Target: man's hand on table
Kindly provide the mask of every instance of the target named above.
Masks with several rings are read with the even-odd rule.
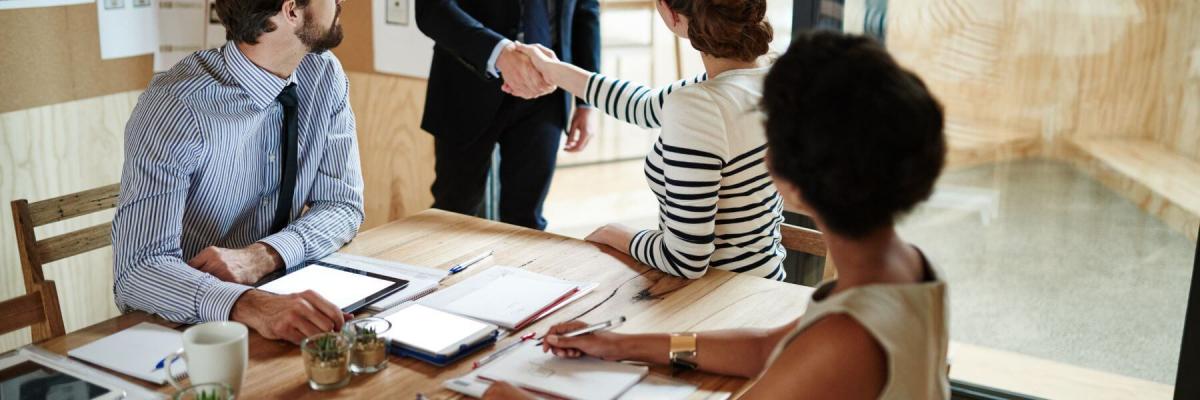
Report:
[[[305,338],[320,333],[340,330],[345,321],[354,317],[347,314],[312,290],[288,295],[278,295],[259,290],[251,290],[244,293],[236,302],[230,316],[232,320],[244,323],[266,338],[274,340],[281,339],[298,344]]]
[[[282,258],[271,246],[261,243],[255,243],[242,249],[230,249],[213,246],[205,248],[186,263],[201,271],[212,275],[223,281],[249,285],[259,281],[264,276],[284,266]]]

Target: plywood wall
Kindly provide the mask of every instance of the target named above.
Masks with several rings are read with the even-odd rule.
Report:
[[[994,146],[1038,140],[1048,144],[1065,137],[1161,138],[1174,140],[1180,150],[1197,156],[1196,107],[1200,98],[1194,62],[1200,18],[1194,0],[892,0],[888,18],[888,47],[900,61],[920,74],[946,105],[950,140],[959,147]]]
[[[429,189],[434,177],[433,138],[419,128],[427,83],[423,80],[375,73],[350,72],[352,106],[356,116],[365,186],[366,220],[362,229],[368,229],[427,209],[432,203],[432,196]]]
[[[9,202],[17,198],[42,199],[118,182],[122,160],[124,125],[136,102],[139,92],[133,91],[0,114],[0,204],[4,205],[0,220],[0,266],[0,300],[24,294],[24,290]],[[74,330],[117,315],[112,295],[112,255],[110,247],[49,264],[45,268],[46,278],[56,281],[67,331]],[[46,237],[93,225],[112,218],[114,212],[108,211],[37,229],[38,236]],[[28,342],[28,333],[23,330],[0,337],[0,352]]]

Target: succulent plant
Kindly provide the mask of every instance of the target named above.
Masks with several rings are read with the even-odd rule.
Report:
[[[203,390],[196,394],[195,400],[223,400],[223,397],[216,391],[211,391]]]
[[[331,334],[326,334],[317,339],[315,343],[315,348],[313,352],[316,359],[323,362],[335,361],[344,356],[344,349],[339,349],[338,336]]]
[[[353,328],[355,341],[360,344],[370,344],[376,342],[378,338],[376,328],[373,326],[369,326],[355,325]]]

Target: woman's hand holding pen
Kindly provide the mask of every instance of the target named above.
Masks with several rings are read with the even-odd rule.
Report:
[[[586,355],[609,360],[621,360],[627,358],[620,344],[624,335],[605,331],[601,331],[574,337],[566,337],[561,334],[585,328],[589,325],[581,321],[576,320],[555,325],[550,328],[542,344],[544,352],[552,352],[556,356],[568,358],[576,358]]]

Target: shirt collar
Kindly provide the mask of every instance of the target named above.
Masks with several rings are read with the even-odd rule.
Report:
[[[283,79],[256,65],[241,52],[234,41],[228,41],[222,49],[228,71],[235,81],[250,97],[256,106],[260,109],[265,109],[273,103],[287,84],[296,83],[296,73],[292,74],[288,79]]]

